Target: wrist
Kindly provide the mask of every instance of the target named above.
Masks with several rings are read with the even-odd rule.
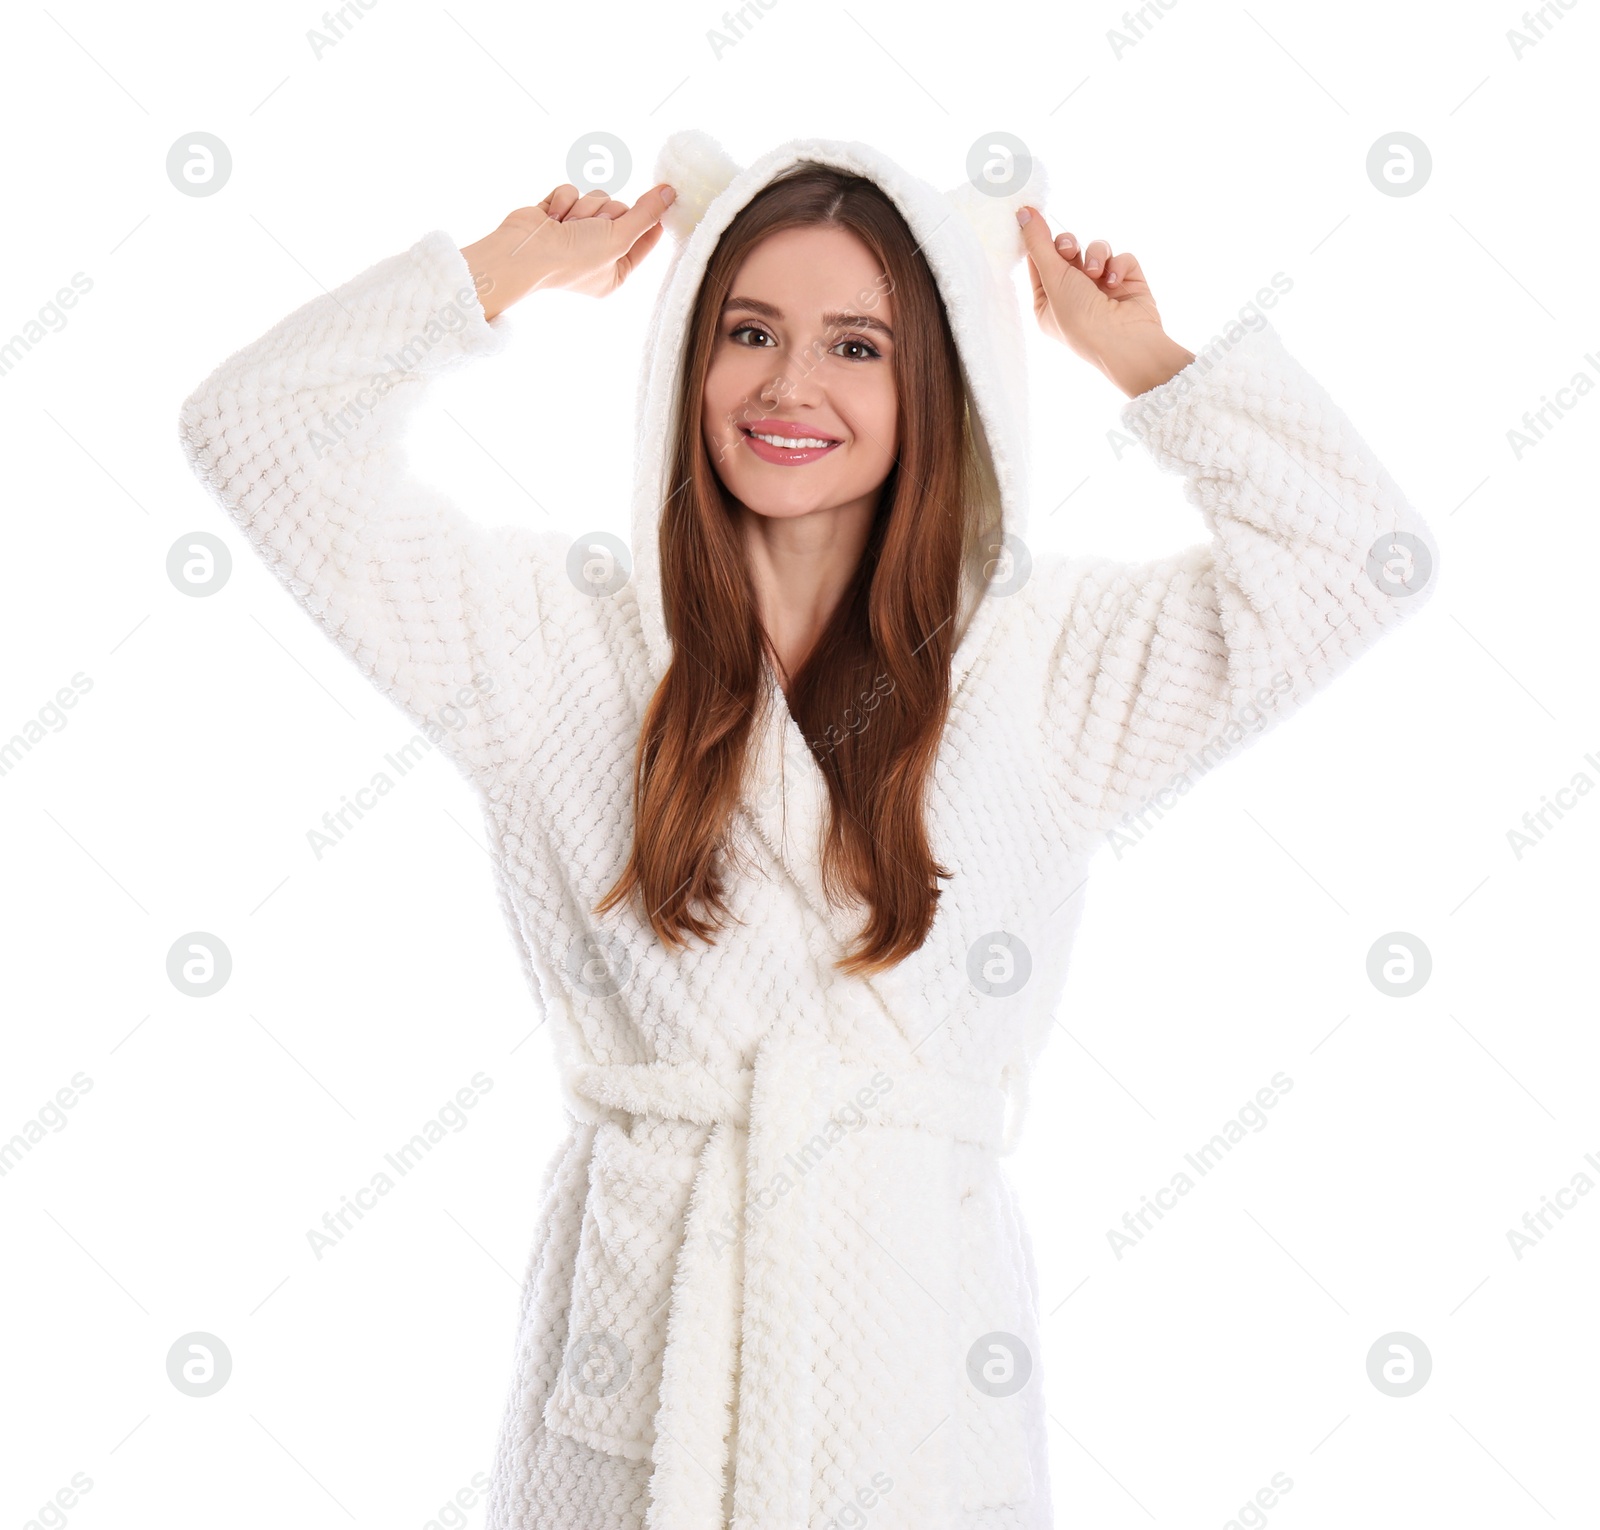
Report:
[[[1100,369],[1128,398],[1134,398],[1168,381],[1195,360],[1195,356],[1161,331],[1137,344],[1124,344],[1096,359]]]
[[[543,263],[530,260],[522,253],[525,237],[508,240],[503,230],[497,230],[483,239],[460,248],[460,252],[467,265],[486,320],[491,320],[528,294],[546,283],[550,271]]]
[[[488,240],[482,240],[475,243],[461,246],[460,253],[467,266],[474,289],[486,320],[494,318],[505,305],[499,292],[491,255],[487,249]]]

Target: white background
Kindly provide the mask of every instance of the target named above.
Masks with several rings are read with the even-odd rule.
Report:
[[[81,271],[93,290],[0,381],[6,548],[0,739],[20,729],[81,671],[93,688],[0,782],[5,858],[0,1140],[27,1128],[80,1070],[93,1085],[0,1181],[5,1276],[0,1523],[186,1527],[481,1524],[483,1504],[440,1514],[492,1462],[540,1171],[563,1129],[546,1035],[501,917],[470,788],[435,754],[319,862],[305,835],[414,731],[262,568],[179,454],[178,403],[220,359],[315,294],[440,227],[464,244],[565,179],[568,147],[598,130],[631,146],[638,197],[667,132],[703,126],[743,163],[791,135],[861,137],[947,188],[980,134],[1015,132],[1049,165],[1051,225],[1139,254],[1174,338],[1196,350],[1280,270],[1294,283],[1271,319],[1428,519],[1441,551],[1439,598],[1285,726],[1214,776],[1121,861],[1103,853],[1014,1176],[1030,1215],[1040,1273],[1058,1525],[1223,1527],[1280,1471],[1294,1486],[1247,1522],[1299,1527],[1595,1524],[1598,1194],[1589,1194],[1519,1261],[1506,1232],[1600,1155],[1593,936],[1599,804],[1589,795],[1519,860],[1506,833],[1600,754],[1594,671],[1594,395],[1517,460],[1506,433],[1579,370],[1600,378],[1600,310],[1592,283],[1597,5],[1581,0],[1518,59],[1519,4],[1175,5],[1118,57],[1114,3],[937,13],[912,4],[775,5],[717,58],[713,5],[544,7],[381,0],[317,59],[314,5],[52,3],[8,20],[1,342]],[[514,312],[511,351],[443,381],[416,427],[415,460],[483,519],[627,532],[633,388],[665,245],[613,300],[543,293]],[[1177,480],[1107,443],[1122,396],[1031,326],[1034,542],[1139,558],[1205,535]],[[481,1069],[494,1085],[441,1147],[319,1262],[306,1235]],[[1229,1159],[1119,1261],[1106,1236],[1281,1069],[1294,1085]],[[179,995],[164,968],[173,941],[201,929],[227,942],[235,970],[212,999]],[[228,541],[235,569],[217,596],[187,597],[165,575],[168,548],[197,529]],[[169,146],[198,129],[228,144],[234,170],[216,196],[180,196],[164,173]],[[1370,146],[1399,129],[1428,144],[1434,170],[1415,196],[1380,195],[1364,169]],[[1411,999],[1383,996],[1366,976],[1367,951],[1394,930],[1427,944],[1433,976]],[[196,1330],[227,1344],[233,1377],[204,1400],[168,1383],[168,1349]],[[1396,1330],[1427,1345],[1432,1378],[1406,1399],[1368,1380],[1368,1350]],[[93,1484],[68,1509],[40,1512],[79,1472]]]

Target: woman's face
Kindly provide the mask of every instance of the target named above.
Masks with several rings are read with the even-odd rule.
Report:
[[[889,278],[858,235],[834,226],[789,228],[770,235],[749,253],[737,271],[721,315],[702,397],[705,445],[723,483],[741,504],[762,517],[787,518],[852,506],[871,510],[896,458],[897,396],[893,373],[893,310]],[[756,433],[833,444],[793,449],[762,442]]]

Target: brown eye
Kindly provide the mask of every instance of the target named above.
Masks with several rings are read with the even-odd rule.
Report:
[[[868,354],[862,357],[848,358],[858,360],[863,360],[879,358],[881,353],[868,342],[862,339],[853,337],[839,342],[839,346],[850,345],[862,347]]]

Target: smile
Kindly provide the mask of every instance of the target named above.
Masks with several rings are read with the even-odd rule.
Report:
[[[744,439],[756,456],[764,461],[782,465],[799,465],[818,460],[843,443],[818,437],[792,437],[756,433],[744,427],[740,427]]]

